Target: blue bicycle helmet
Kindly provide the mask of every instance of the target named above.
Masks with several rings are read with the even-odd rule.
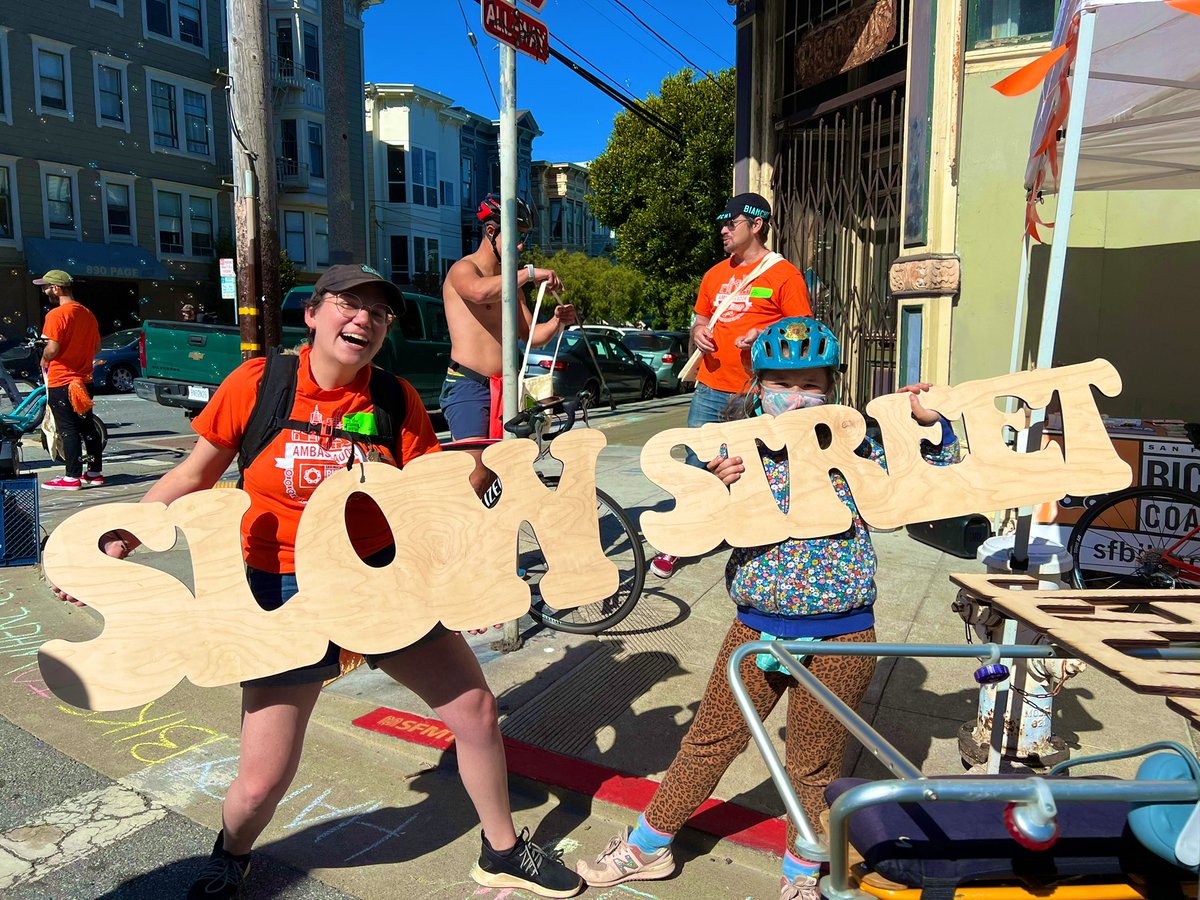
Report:
[[[766,370],[790,370],[827,367],[840,371],[840,346],[837,337],[829,327],[818,320],[808,317],[792,317],[780,320],[761,333],[754,342],[751,352],[752,370],[757,373]]]

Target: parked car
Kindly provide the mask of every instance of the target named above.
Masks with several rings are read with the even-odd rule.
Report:
[[[688,358],[688,334],[681,332],[667,332],[637,331],[625,335],[621,340],[633,353],[655,371],[660,392],[678,392],[681,388],[690,389],[694,382],[680,382],[679,375]]]
[[[610,398],[601,389],[601,373],[614,401],[624,399],[652,399],[656,394],[657,380],[654,370],[635,356],[633,352],[611,334],[588,331],[587,339],[593,353],[588,353],[583,334],[577,328],[564,332],[558,356],[554,361],[555,338],[540,348],[531,349],[526,377],[546,374],[553,367],[555,393],[562,397],[573,397],[584,391],[590,399],[589,406],[608,402]]]
[[[192,415],[203,409],[222,380],[241,363],[241,340],[238,326],[150,320],[144,324],[142,350],[144,372],[134,385],[139,397],[186,410]],[[374,361],[379,367],[406,378],[420,395],[426,408],[436,409],[450,354],[449,336],[442,299],[404,291],[405,305]],[[283,347],[297,347],[307,340],[307,327],[304,323],[304,308],[314,289],[309,285],[292,287],[282,300],[281,313]]]
[[[36,386],[42,384],[41,361],[41,347],[32,345],[26,338],[19,341],[12,339],[0,340],[0,358],[10,376],[16,381],[24,381]],[[30,336],[37,334],[33,329],[29,329]]]
[[[584,328],[590,334],[609,334],[621,340],[625,335],[646,330],[644,329],[631,326],[616,326],[608,325],[586,324]],[[571,330],[578,330],[581,326],[575,325]]]
[[[141,329],[132,329],[115,332],[102,338],[100,348],[93,361],[93,384],[98,389],[109,389],[118,393],[128,393],[134,390],[134,379],[141,377],[140,348]]]

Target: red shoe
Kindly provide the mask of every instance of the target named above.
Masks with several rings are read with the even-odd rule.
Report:
[[[99,473],[84,473],[80,480],[83,487],[89,487],[104,486],[105,482],[104,476]]]
[[[49,490],[76,491],[81,489],[81,480],[78,478],[73,478],[61,476],[41,484],[43,488]]]
[[[670,578],[673,574],[680,561],[680,557],[667,554],[657,554],[651,562],[650,567],[651,573],[661,578]]]

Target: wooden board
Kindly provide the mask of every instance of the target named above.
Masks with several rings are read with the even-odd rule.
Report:
[[[1160,648],[1200,640],[1200,590],[1038,590],[1038,579],[1029,576],[982,575],[952,575],[950,580],[978,600],[1044,634],[1050,641],[1122,681],[1138,693],[1164,695],[1173,709],[1200,722],[1200,661],[1139,659],[1124,651],[1137,648]]]
[[[300,521],[296,550],[299,593],[280,609],[269,613],[258,606],[247,585],[240,543],[240,522],[250,500],[239,490],[212,490],[189,495],[171,504],[110,504],[83,510],[59,525],[47,544],[44,560],[48,580],[100,611],[106,626],[97,638],[85,642],[48,641],[38,654],[43,678],[58,696],[83,709],[110,710],[140,705],[165,694],[184,677],[201,686],[216,686],[268,675],[319,660],[330,641],[357,652],[384,652],[414,643],[440,621],[451,630],[465,630],[519,617],[529,609],[530,589],[516,571],[517,533],[523,522],[532,524],[548,564],[539,589],[548,604],[563,610],[602,599],[617,591],[618,573],[600,545],[594,482],[597,456],[606,441],[601,431],[580,429],[557,440],[552,450],[565,467],[556,491],[544,486],[532,468],[538,449],[532,440],[509,441],[486,449],[483,462],[499,474],[505,486],[498,505],[487,510],[468,483],[475,462],[469,454],[449,452],[419,458],[401,470],[376,462],[330,476],[314,493]],[[360,560],[346,536],[344,504],[355,491],[369,494],[384,513],[398,546],[395,561],[375,569]],[[194,593],[175,577],[137,562],[148,551],[168,551],[176,542],[176,528],[185,534],[191,553]],[[126,528],[145,544],[134,558],[121,561],[99,552],[98,537],[114,528]]]
[[[105,711],[151,702],[185,677],[200,685],[219,685],[264,676],[317,661],[330,641],[358,653],[380,653],[410,645],[439,623],[456,631],[516,618],[529,608],[530,590],[515,568],[517,535],[525,522],[533,527],[548,565],[539,587],[546,604],[563,610],[602,600],[616,592],[619,574],[600,546],[594,472],[605,439],[600,431],[581,429],[556,440],[552,451],[565,467],[555,491],[542,484],[533,468],[538,449],[532,441],[509,441],[487,448],[482,459],[505,484],[499,504],[487,510],[469,485],[474,458],[454,451],[421,457],[401,470],[376,462],[333,473],[312,495],[299,523],[296,546],[297,595],[275,612],[258,608],[246,583],[240,547],[240,521],[250,502],[241,491],[201,491],[170,504],[112,504],[81,511],[54,530],[44,556],[48,579],[98,610],[106,621],[100,637],[82,642],[49,641],[40,650],[43,679],[59,696],[78,706]],[[958,465],[934,467],[920,456],[921,438],[938,439],[940,432],[913,423],[906,394],[877,398],[867,408],[882,424],[890,471],[855,455],[866,429],[861,414],[838,405],[663,433],[648,441],[641,458],[646,475],[676,496],[675,510],[641,517],[646,536],[658,550],[684,555],[705,552],[724,539],[739,547],[843,532],[851,513],[833,492],[829,472],[843,472],[866,519],[883,527],[1127,486],[1130,468],[1115,455],[1092,399],[1092,386],[1114,396],[1121,382],[1111,364],[1095,362],[930,390],[927,404],[967,428],[972,450]],[[1003,443],[1003,429],[1020,424],[997,408],[997,399],[1015,395],[1037,407],[1058,393],[1067,443],[1017,455]],[[137,561],[108,558],[96,547],[101,534],[115,528],[129,529],[151,552],[170,550],[180,529],[191,548],[194,591],[173,577]],[[346,533],[345,507],[358,492],[374,499],[397,545],[395,561],[377,569],[359,559]],[[748,462],[746,475],[729,490],[710,474],[673,460],[669,451],[679,444],[690,444],[702,458],[715,458],[722,444]],[[755,449],[760,442],[789,452],[791,504],[787,516],[778,511]]]
[[[880,422],[888,469],[854,454],[866,433],[863,416],[849,407],[830,405],[757,418],[663,431],[644,446],[640,462],[646,476],[676,498],[674,510],[643,513],[641,524],[647,541],[659,551],[687,557],[708,552],[724,541],[742,547],[841,533],[851,524],[851,511],[837,498],[828,474],[839,470],[849,484],[859,511],[870,524],[883,529],[975,512],[1029,505],[1071,494],[1090,495],[1129,486],[1132,470],[1114,451],[1092,396],[1092,387],[1111,397],[1120,392],[1120,376],[1108,361],[1098,360],[1073,366],[1020,373],[929,390],[921,399],[951,421],[961,420],[971,448],[955,466],[933,466],[921,456],[921,440],[940,441],[940,428],[923,428],[912,419],[908,394],[890,394],[871,401],[866,410]],[[1015,396],[1034,408],[1045,407],[1056,393],[1062,405],[1065,450],[1054,444],[1030,454],[1017,453],[1003,442],[1005,430],[1024,426],[1023,416],[1001,412],[996,401]],[[716,458],[723,447],[746,463],[745,475],[728,489],[710,474],[672,457],[671,450],[687,445],[703,460]],[[758,441],[772,449],[786,448],[789,461],[790,513],[782,514],[770,493],[757,448]]]

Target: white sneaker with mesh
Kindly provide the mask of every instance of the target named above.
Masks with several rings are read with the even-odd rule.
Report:
[[[602,853],[591,863],[580,859],[576,866],[576,871],[591,887],[610,887],[632,880],[654,880],[666,878],[674,872],[675,866],[670,847],[665,847],[652,854],[648,854],[628,842],[631,829],[627,827],[622,833],[612,838]]]
[[[818,879],[814,877],[801,875],[791,881],[785,878],[781,880],[781,900],[822,900]]]

